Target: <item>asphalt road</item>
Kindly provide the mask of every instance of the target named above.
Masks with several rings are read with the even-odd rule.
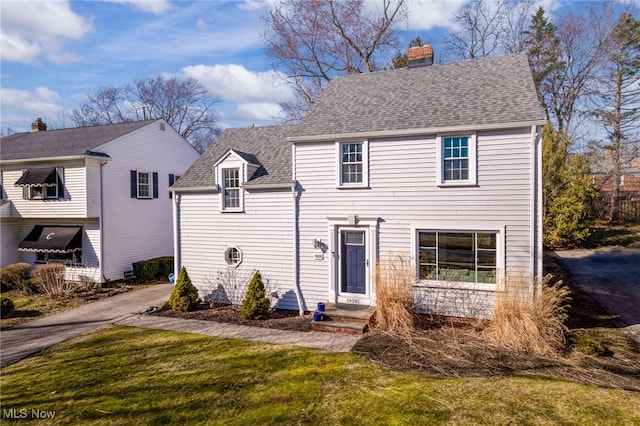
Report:
[[[559,262],[570,272],[576,285],[591,296],[595,300],[610,314],[614,316],[617,325],[627,329],[640,343],[640,249],[612,248],[591,250],[573,250],[559,251],[555,253]]]
[[[160,284],[127,293],[121,294],[84,305],[77,308],[4,330],[0,332],[0,365],[4,367],[62,341],[106,324],[110,324],[131,316],[152,306],[156,306],[168,300],[173,287],[171,284]]]

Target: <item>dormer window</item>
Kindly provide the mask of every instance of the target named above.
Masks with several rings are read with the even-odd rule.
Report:
[[[238,210],[240,207],[240,171],[237,167],[232,169],[223,169],[223,192],[224,196],[223,205],[223,210]]]
[[[216,179],[220,200],[220,211],[226,213],[243,213],[245,193],[244,184],[250,182],[252,177],[261,166],[257,158],[251,154],[230,149],[223,155],[222,155],[214,165]]]

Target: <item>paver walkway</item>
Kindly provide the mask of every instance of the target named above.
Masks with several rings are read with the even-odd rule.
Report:
[[[188,332],[220,337],[236,338],[278,344],[290,344],[333,351],[348,352],[355,344],[359,337],[331,333],[313,332],[298,332],[187,319],[171,318],[140,314],[151,306],[156,306],[168,300],[173,286],[169,284],[161,284],[132,292],[118,295],[8,329],[0,332],[0,366],[4,367],[58,343],[106,324],[115,324],[138,327]]]
[[[136,327],[188,332],[212,336],[232,338],[278,344],[296,345],[327,350],[337,352],[349,352],[360,337],[334,333],[314,332],[302,332],[264,328],[200,320],[173,318],[149,315],[133,315],[117,322],[116,324]]]

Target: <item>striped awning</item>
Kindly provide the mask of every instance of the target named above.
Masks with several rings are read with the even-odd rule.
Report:
[[[82,250],[82,226],[62,226],[40,225],[35,225],[34,227],[24,240],[18,246],[18,251],[34,252],[57,253],[67,253]]]

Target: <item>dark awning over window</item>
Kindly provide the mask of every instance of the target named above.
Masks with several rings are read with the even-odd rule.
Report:
[[[32,186],[53,185],[57,184],[57,175],[56,168],[54,167],[52,168],[47,168],[27,169],[19,179],[15,182],[15,186]]]
[[[18,250],[30,252],[65,253],[81,250],[82,246],[82,226],[54,226],[36,225],[22,242],[18,245]]]

